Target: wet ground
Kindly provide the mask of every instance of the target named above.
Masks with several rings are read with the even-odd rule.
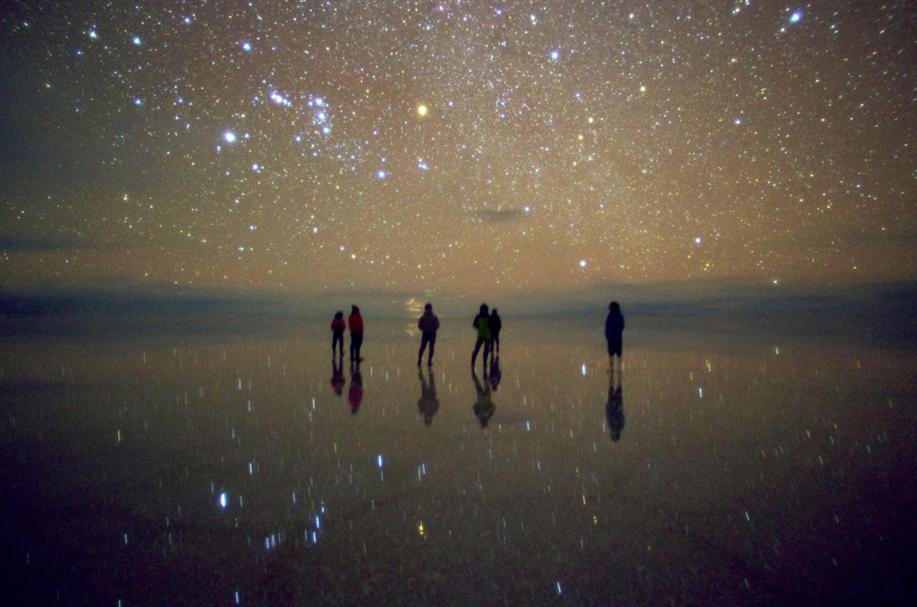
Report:
[[[610,375],[601,334],[550,320],[505,320],[498,369],[471,373],[468,359],[473,340],[468,320],[444,321],[432,369],[415,367],[418,337],[407,320],[376,322],[369,328],[360,368],[333,366],[325,323],[276,338],[204,335],[58,340],[20,336],[0,342],[0,448],[4,569],[13,576],[5,591],[15,604],[165,605],[407,604],[750,605],[892,602],[914,599],[913,558],[917,538],[915,352],[737,333],[710,340],[628,328],[622,373]]]

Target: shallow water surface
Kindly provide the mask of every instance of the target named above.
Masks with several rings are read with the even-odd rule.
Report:
[[[359,369],[345,363],[336,377],[328,336],[313,328],[278,337],[208,336],[56,341],[24,337],[0,342],[0,372],[4,566],[17,577],[9,591],[18,603],[118,605],[439,604],[786,604],[888,600],[913,596],[911,556],[915,543],[915,353],[821,341],[817,344],[738,334],[711,341],[627,330],[623,371],[610,375],[601,334],[544,320],[506,321],[498,370],[470,372],[471,328],[464,319],[443,324],[432,369],[415,367],[418,338],[409,321],[378,321],[370,327]]]

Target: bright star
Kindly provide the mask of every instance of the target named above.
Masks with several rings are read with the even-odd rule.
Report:
[[[252,50],[252,46],[250,42],[246,41],[242,43],[241,47],[245,52],[249,52]]]
[[[579,267],[582,268],[586,268],[587,266],[587,261],[584,259],[583,259],[579,261]]]
[[[803,13],[800,11],[796,11],[791,14],[789,21],[791,24],[795,24],[800,22],[801,21],[803,17]]]
[[[138,36],[134,36],[132,39],[132,43],[136,46],[140,46],[142,43],[141,38]]]
[[[376,175],[378,179],[383,180],[388,176],[388,173],[384,170],[383,169],[379,169],[378,171],[377,169]]]
[[[428,108],[427,106],[423,104],[419,104],[417,107],[417,114],[421,117],[425,117],[428,113]]]
[[[237,135],[232,131],[228,130],[224,132],[223,137],[224,141],[231,144],[237,142]]]
[[[560,52],[557,50],[551,50],[549,54],[550,59],[555,62],[559,60],[560,56]]]

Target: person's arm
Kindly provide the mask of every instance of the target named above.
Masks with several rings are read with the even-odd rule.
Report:
[[[435,324],[435,330],[438,330],[440,326],[440,323],[438,317],[434,316]]]
[[[609,314],[606,319],[605,326],[605,335],[606,339],[610,339],[612,331],[612,316]]]

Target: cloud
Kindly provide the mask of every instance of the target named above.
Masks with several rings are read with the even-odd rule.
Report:
[[[7,235],[0,235],[0,251],[23,253],[39,252],[66,251],[82,248],[81,243],[74,239],[62,236],[42,237],[23,237]]]
[[[497,223],[513,221],[521,218],[523,214],[520,209],[506,208],[498,208],[496,209],[481,209],[475,212],[475,216],[479,218],[482,222],[489,223]]]

